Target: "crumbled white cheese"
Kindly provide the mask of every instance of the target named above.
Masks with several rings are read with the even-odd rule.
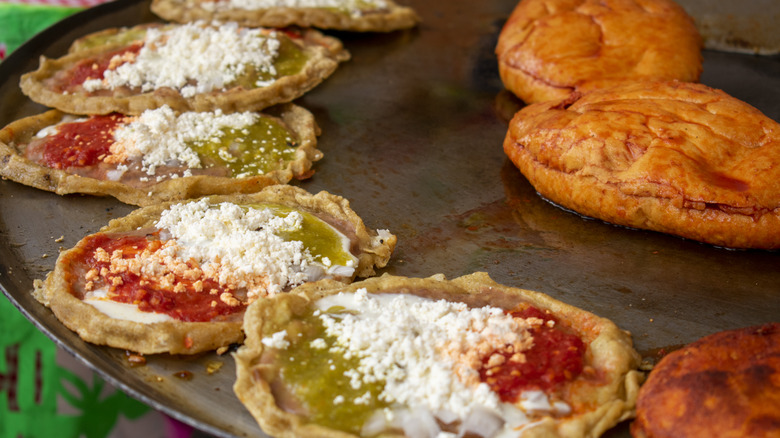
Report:
[[[223,136],[225,128],[240,129],[256,123],[259,117],[258,113],[248,112],[224,114],[219,110],[212,112],[186,112],[178,115],[166,105],[157,109],[144,111],[141,115],[127,123],[121,124],[114,132],[115,143],[111,147],[112,153],[125,159],[136,159],[141,158],[143,171],[150,175],[154,175],[157,167],[167,165],[183,165],[190,168],[200,168],[201,164],[199,156],[188,144],[196,141],[209,140],[217,140]]]
[[[354,312],[335,315],[325,313],[321,315],[327,334],[336,338],[336,348],[342,349],[345,357],[356,356],[360,358],[360,366],[350,374],[352,385],[359,385],[363,382],[386,381],[385,389],[379,397],[385,400],[411,406],[422,405],[434,411],[445,410],[463,417],[477,405],[496,410],[501,402],[486,384],[479,382],[478,371],[468,366],[460,366],[457,360],[484,343],[497,347],[516,342],[516,338],[528,335],[515,319],[496,308],[469,309],[464,303],[428,300],[411,295],[395,295],[391,294],[369,295],[362,290],[354,294],[340,294],[320,300],[316,307],[324,310],[336,304]]]
[[[211,204],[204,200],[173,205],[163,213],[156,224],[158,228],[167,229],[177,242],[176,255],[184,260],[194,259],[205,273],[210,274],[222,284],[230,282],[240,287],[251,287],[253,281],[259,278],[265,279],[268,294],[276,294],[289,285],[297,285],[309,280],[307,270],[313,259],[301,241],[286,241],[277,234],[283,231],[292,231],[301,228],[302,216],[297,212],[292,212],[285,217],[276,216],[270,209],[243,208],[238,205],[230,203]]]
[[[241,28],[235,23],[228,23],[217,26],[208,26],[201,22],[195,22],[164,29],[154,28],[147,29],[143,46],[136,56],[112,70],[106,70],[102,79],[90,79],[83,83],[84,90],[91,92],[103,89],[114,89],[122,87],[140,88],[143,93],[166,87],[179,90],[183,97],[224,89],[247,71],[247,66],[252,66],[260,71],[275,74],[274,61],[278,56],[279,42],[274,32],[265,35],[262,29]]]
[[[357,405],[367,405],[371,402],[372,396],[371,392],[369,391],[368,391],[361,396],[353,400],[353,403]]]
[[[341,354],[346,358],[359,357],[359,366],[344,373],[353,388],[358,389],[365,383],[383,382],[384,386],[379,399],[399,407],[378,411],[364,427],[366,434],[375,434],[389,428],[403,428],[408,436],[433,437],[443,436],[436,420],[448,424],[460,419],[461,433],[473,432],[481,436],[513,436],[517,427],[527,427],[532,422],[527,415],[565,414],[567,405],[561,402],[551,403],[544,393],[536,390],[523,395],[522,410],[511,404],[503,403],[487,384],[481,381],[478,370],[484,356],[508,344],[516,347],[515,351],[520,352],[531,347],[533,340],[527,329],[540,322],[515,318],[496,307],[469,308],[465,304],[443,300],[435,301],[407,294],[370,294],[363,288],[354,293],[340,293],[317,300],[315,313],[325,325],[326,335],[335,339],[330,351]],[[369,393],[352,401],[356,404],[368,403]],[[344,312],[328,313],[329,308],[344,308]]]
[[[323,349],[327,348],[327,344],[325,340],[321,338],[314,339],[316,340],[311,341],[311,347],[315,349]]]
[[[272,348],[282,349],[286,348],[291,344],[285,339],[287,335],[286,330],[279,331],[268,337],[265,337],[260,341],[265,345]]]

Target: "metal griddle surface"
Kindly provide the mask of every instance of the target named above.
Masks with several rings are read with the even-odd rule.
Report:
[[[498,76],[493,49],[501,26],[516,0],[450,1],[419,0],[411,2],[425,21],[415,30],[383,34],[331,33],[341,38],[354,57],[317,88],[296,102],[312,110],[323,130],[319,144],[326,157],[315,165],[316,173],[310,180],[295,183],[312,192],[324,190],[347,197],[369,227],[390,229],[400,240],[386,273],[419,277],[442,273],[449,278],[485,270],[499,283],[536,290],[611,319],[634,335],[636,348],[651,362],[661,349],[671,349],[717,331],[780,320],[780,252],[726,250],[658,233],[623,228],[579,216],[544,201],[503,155],[502,144],[509,117],[522,105],[504,91]],[[160,355],[148,357],[146,366],[130,367],[124,351],[85,344],[31,297],[33,279],[42,279],[53,267],[59,249],[72,247],[79,239],[133,209],[112,199],[83,196],[60,196],[0,180],[0,285],[7,296],[38,328],[122,390],[183,421],[215,436],[264,436],[232,391],[235,368],[231,355],[206,354],[193,357]],[[0,124],[45,110],[22,95],[17,87],[20,74],[37,68],[39,55],[60,56],[74,38],[97,30],[155,20],[146,1],[120,0],[88,10],[56,24],[15,52],[0,67]],[[703,83],[724,90],[780,121],[780,61],[776,58],[705,52]],[[606,434],[612,437],[628,437],[625,422]],[[182,370],[194,373],[188,382],[173,376]],[[205,369],[215,362],[223,366],[211,375]]]

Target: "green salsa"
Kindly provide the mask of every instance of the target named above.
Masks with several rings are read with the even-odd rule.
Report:
[[[123,29],[122,31],[114,33],[100,33],[93,35],[89,35],[79,40],[78,46],[78,50],[84,50],[107,45],[128,45],[138,41],[142,41],[146,34],[147,29],[142,27],[134,27],[136,28]]]
[[[357,390],[351,386],[349,377],[345,376],[346,371],[355,369],[359,363],[357,356],[346,359],[341,353],[330,351],[330,347],[334,345],[335,339],[325,334],[325,329],[319,317],[310,312],[303,320],[304,324],[297,327],[303,327],[299,333],[288,333],[289,347],[279,352],[279,361],[281,369],[281,376],[285,383],[297,397],[307,408],[311,421],[331,428],[359,434],[364,423],[375,411],[390,406],[378,398],[384,386],[384,382],[364,383]],[[311,342],[321,338],[326,344],[326,348],[315,348]],[[360,403],[355,403],[355,399],[361,399]]]
[[[270,208],[277,216],[285,217],[294,211],[299,212],[303,218],[301,229],[280,233],[280,237],[289,240],[301,241],[316,261],[325,264],[323,258],[327,257],[332,265],[348,266],[354,259],[348,248],[345,248],[342,235],[325,222],[310,213],[294,209],[287,206],[265,204],[261,205],[252,205],[253,208]]]
[[[248,64],[245,74],[241,75],[235,82],[239,85],[245,88],[257,88],[256,82],[261,81],[270,81],[285,76],[290,76],[301,72],[306,64],[308,58],[302,48],[281,32],[277,32],[276,37],[280,43],[278,50],[278,55],[274,61],[274,65],[275,73],[261,71]]]
[[[229,169],[232,177],[239,178],[265,174],[285,167],[287,163],[295,159],[297,143],[288,129],[277,120],[269,117],[261,116],[256,124],[239,129],[227,128],[222,129],[223,137],[194,141],[186,144],[197,153],[206,167],[225,167]]]
[[[245,73],[237,78],[233,83],[248,89],[257,88],[257,81],[270,81],[285,76],[290,76],[301,72],[306,64],[308,57],[302,48],[284,33],[277,31],[275,35],[279,42],[278,55],[274,61],[275,74],[261,71],[251,65],[246,66]],[[79,50],[84,50],[109,44],[124,44],[128,45],[134,42],[143,40],[146,34],[147,28],[130,28],[114,34],[100,34],[86,37],[80,40]],[[161,29],[167,29],[167,25]]]

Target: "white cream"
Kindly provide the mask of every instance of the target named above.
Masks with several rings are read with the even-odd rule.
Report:
[[[140,323],[149,324],[169,321],[174,319],[166,314],[140,311],[137,305],[117,302],[106,298],[107,288],[103,288],[87,293],[83,302],[92,306],[102,313],[114,319],[130,321]]]

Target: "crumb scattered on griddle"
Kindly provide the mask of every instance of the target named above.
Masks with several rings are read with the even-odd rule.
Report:
[[[210,375],[215,373],[221,369],[223,365],[223,362],[215,361],[211,361],[207,363],[206,368],[206,372]]]

